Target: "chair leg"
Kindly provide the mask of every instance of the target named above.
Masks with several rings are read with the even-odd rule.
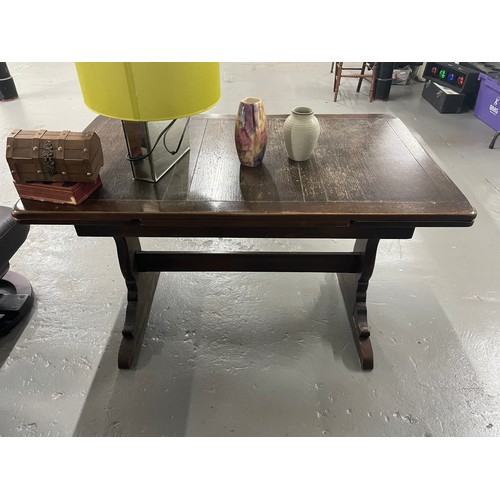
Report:
[[[335,65],[335,69],[334,90],[334,102],[338,101],[337,100],[338,95],[339,91],[340,83],[342,72],[342,62],[336,62]]]
[[[362,84],[363,78],[364,80],[363,76],[365,72],[366,64],[366,62],[363,62],[360,74],[360,76],[357,87],[356,92],[360,93],[360,89]]]
[[[375,63],[372,68],[372,75],[370,87],[369,96],[369,102],[373,102],[374,100],[374,92],[376,77],[377,68],[377,64]]]

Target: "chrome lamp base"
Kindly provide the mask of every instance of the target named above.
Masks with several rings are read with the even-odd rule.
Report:
[[[134,179],[150,182],[158,182],[189,150],[189,135],[186,130],[189,119],[184,118],[166,122],[146,122],[122,121],[128,152],[128,158],[131,164]],[[169,128],[163,137],[159,137],[168,125]]]

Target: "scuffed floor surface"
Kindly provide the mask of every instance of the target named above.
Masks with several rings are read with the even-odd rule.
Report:
[[[333,103],[331,63],[222,64],[222,100],[210,113],[235,113],[239,99],[251,95],[263,98],[267,113],[289,113],[294,106],[307,105],[319,113],[388,113],[398,115],[479,211],[473,228],[417,229],[412,240],[382,240],[368,294],[368,312],[376,365],[372,372],[361,372],[335,274],[217,273],[165,273],[161,275],[137,368],[119,372],[116,361],[125,306],[125,287],[117,264],[114,243],[106,238],[78,238],[71,227],[32,227],[25,244],[11,261],[11,269],[30,278],[37,297],[31,316],[0,342],[0,436],[500,436],[500,291],[497,280],[500,273],[500,144],[493,150],[487,149],[494,131],[470,113],[443,116],[421,97],[422,82],[392,88],[390,101],[368,103],[368,84],[356,95],[354,80],[343,81],[337,103]],[[13,128],[81,131],[95,116],[84,105],[72,64],[8,63],[21,99],[0,104],[0,136],[2,143]],[[235,250],[350,250],[351,241],[175,239],[168,241],[152,239],[143,242],[146,249]],[[18,200],[4,158],[0,170],[0,204],[11,206]]]

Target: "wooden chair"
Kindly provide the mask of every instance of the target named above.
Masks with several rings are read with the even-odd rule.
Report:
[[[361,85],[363,80],[371,81],[370,82],[369,100],[371,103],[374,99],[374,88],[376,67],[375,63],[362,62],[361,66],[353,67],[344,67],[344,62],[334,62],[331,67],[331,73],[334,73],[334,102],[337,101],[341,80],[343,78],[358,78],[359,80],[357,87],[356,92],[360,92]],[[367,70],[372,72],[367,75],[365,72]],[[353,73],[353,71],[357,71],[360,73]]]

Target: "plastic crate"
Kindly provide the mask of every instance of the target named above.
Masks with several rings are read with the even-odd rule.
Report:
[[[487,75],[483,73],[479,73],[480,87],[474,110],[474,115],[496,131],[500,131],[500,73]]]

